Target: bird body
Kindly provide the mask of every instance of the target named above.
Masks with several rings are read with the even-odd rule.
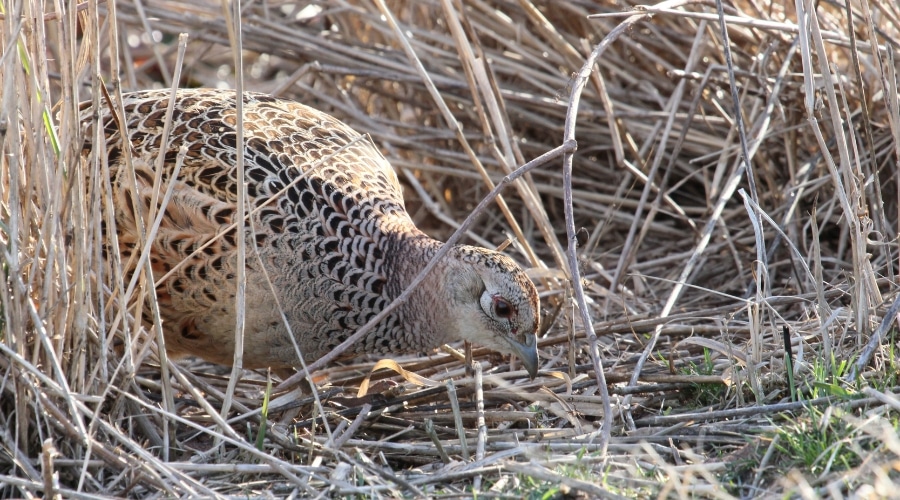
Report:
[[[331,116],[298,103],[255,93],[243,94],[245,186],[248,200],[244,239],[247,244],[244,367],[298,367],[300,355],[309,363],[329,352],[387,306],[427,264],[443,244],[420,231],[405,210],[401,187],[391,166],[368,139]],[[157,157],[164,154],[159,193],[172,192],[157,233],[151,240],[150,262],[156,280],[168,275],[156,288],[167,349],[173,356],[196,355],[213,362],[229,365],[233,363],[237,256],[236,222],[238,191],[235,91],[205,89],[177,90],[171,127],[166,144],[161,145],[170,90],[138,91],[124,95],[126,141],[107,104],[98,111],[108,166],[116,237],[127,279],[136,271],[139,239],[133,206],[139,206],[147,226],[153,199],[160,207],[163,198],[154,187]],[[539,301],[534,286],[515,262],[498,252],[458,244],[405,302],[348,351],[348,355],[421,352],[454,340],[469,340],[500,352],[518,354],[533,375],[537,362],[535,334],[539,324]],[[108,228],[104,256],[116,249]],[[134,175],[130,174],[124,148],[129,148]],[[89,129],[93,122],[86,107],[82,116]]]

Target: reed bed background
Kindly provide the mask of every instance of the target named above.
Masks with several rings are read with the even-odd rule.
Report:
[[[4,0],[0,34],[0,246],[5,282],[0,295],[0,497],[325,496],[466,498],[731,497],[779,496],[868,498],[896,494],[900,458],[897,345],[900,122],[896,52],[900,45],[900,7],[894,2],[669,1],[646,7],[634,2],[495,0],[244,2],[239,17],[221,3],[129,0],[50,3]],[[357,391],[378,359],[332,366],[315,373],[315,396],[263,372],[246,372],[230,387],[228,369],[193,360],[159,363],[150,326],[136,322],[149,279],[129,292],[104,271],[100,251],[102,163],[97,152],[84,152],[77,103],[136,89],[177,86],[234,88],[239,85],[317,106],[371,136],[405,182],[408,209],[423,230],[446,240],[505,174],[574,138],[578,146],[511,183],[466,232],[465,241],[505,250],[525,265],[541,291],[546,330],[540,340],[542,374],[532,381],[507,360],[476,349],[473,375],[452,350],[394,359],[403,368],[437,383],[422,387],[393,370],[376,371],[364,396]]]

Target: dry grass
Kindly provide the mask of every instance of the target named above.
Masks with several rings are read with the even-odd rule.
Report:
[[[0,497],[299,496],[542,498],[567,494],[586,497],[888,496],[900,485],[897,342],[900,127],[895,53],[900,46],[900,7],[887,0],[851,3],[852,23],[844,4],[798,1],[804,16],[778,2],[745,0],[725,6],[726,44],[714,3],[679,1],[631,11],[640,2],[465,1],[321,2],[304,9],[289,1],[248,2],[242,7],[242,38],[231,37],[221,4],[163,1],[84,2],[77,10],[53,11],[62,3],[4,1],[0,40],[0,247],[6,283],[0,293]],[[316,371],[317,398],[301,398],[295,389],[268,388],[266,373],[245,372],[229,387],[227,370],[198,362],[162,363],[138,318],[147,280],[133,290],[99,271],[102,162],[82,159],[76,103],[123,90],[167,86],[180,68],[180,86],[235,86],[292,97],[331,113],[374,138],[406,182],[409,211],[423,230],[446,240],[500,178],[575,135],[577,153],[538,167],[510,185],[465,234],[466,240],[493,247],[513,239],[507,252],[531,267],[551,324],[540,344],[543,374],[532,382],[505,361],[476,350],[480,370],[467,377],[457,356],[445,353],[396,359],[403,367],[438,383],[422,388],[381,370],[364,398],[355,393],[376,359]],[[235,71],[233,43],[243,44],[243,72]],[[183,64],[178,64],[178,33],[189,33]],[[110,348],[116,339],[128,341],[125,357]]]

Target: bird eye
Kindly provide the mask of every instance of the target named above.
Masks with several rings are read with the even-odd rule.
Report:
[[[512,305],[505,299],[496,295],[493,299],[493,307],[495,316],[506,319],[510,318],[514,314],[514,309]]]

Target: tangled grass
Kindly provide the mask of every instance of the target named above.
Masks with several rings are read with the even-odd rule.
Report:
[[[300,496],[541,498],[560,497],[889,497],[900,483],[897,354],[900,108],[897,85],[900,9],[894,2],[735,1],[729,4],[676,0],[645,7],[637,2],[454,0],[394,1],[246,2],[237,17],[217,2],[129,1],[70,4],[8,0],[0,14],[0,248],[6,286],[0,288],[0,497]],[[330,113],[373,137],[405,182],[409,210],[421,229],[446,240],[504,175],[574,138],[578,149],[513,181],[464,234],[474,244],[500,247],[526,265],[541,292],[547,329],[540,341],[543,373],[532,382],[507,361],[475,349],[476,371],[469,375],[455,350],[393,359],[400,367],[436,382],[426,387],[366,359],[317,371],[315,398],[260,372],[246,371],[232,387],[226,370],[195,360],[161,363],[152,341],[154,329],[136,322],[151,280],[145,276],[130,293],[101,272],[98,156],[83,155],[77,103],[132,89],[170,86],[177,86],[241,87],[293,98]],[[127,339],[127,350],[118,353],[111,345]]]

